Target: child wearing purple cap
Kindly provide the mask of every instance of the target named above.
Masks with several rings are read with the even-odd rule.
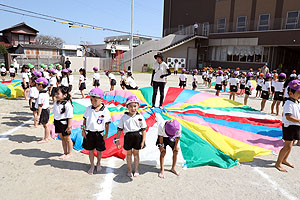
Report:
[[[37,128],[38,121],[37,120],[37,109],[35,108],[35,104],[37,99],[39,95],[39,92],[37,88],[36,87],[36,83],[37,77],[33,76],[35,77],[32,77],[30,82],[29,99],[29,105],[30,109],[33,113],[34,124],[33,128]]]
[[[264,111],[265,106],[267,99],[268,101],[271,93],[271,81],[272,75],[269,73],[267,73],[265,78],[264,83],[262,87],[262,91],[261,96],[262,99],[261,104],[261,111]]]
[[[217,74],[216,81],[215,89],[216,91],[216,96],[219,96],[219,94],[222,89],[222,84],[224,80],[223,73],[223,71],[219,70]]]
[[[40,78],[39,78],[35,81],[37,86],[36,86],[39,92],[39,95],[35,104],[35,108],[38,110],[37,117],[37,121],[39,121],[39,124],[42,124],[45,130],[44,138],[40,141],[37,143],[45,143],[49,141],[50,139],[50,135],[49,118],[50,114],[49,103],[49,96],[46,89],[48,82],[46,78],[42,77]]]
[[[283,108],[283,116],[282,120],[283,124],[282,129],[283,133],[284,147],[281,149],[276,163],[275,166],[279,171],[283,172],[287,172],[287,170],[281,165],[283,164],[288,166],[292,168],[296,167],[295,166],[287,161],[289,155],[291,151],[293,145],[296,140],[298,140],[298,145],[300,145],[300,108],[298,100],[300,99],[300,81],[298,80],[294,80],[289,83],[289,86],[288,91],[289,97],[286,101]]]
[[[29,78],[28,71],[29,67],[26,65],[25,64],[22,68],[21,73],[21,79],[22,81],[21,85],[24,91],[24,97],[26,101],[27,101],[29,90]]]
[[[89,150],[89,158],[91,167],[88,171],[88,174],[92,175],[95,169],[94,160],[94,156],[95,148],[97,151],[97,161],[96,168],[97,172],[101,172],[101,166],[100,162],[102,157],[102,152],[106,150],[105,143],[105,139],[107,138],[109,130],[109,123],[111,122],[111,118],[110,113],[107,107],[102,103],[104,92],[99,88],[94,88],[89,92],[90,100],[92,105],[87,107],[83,117],[84,118],[82,127],[82,135],[84,138],[82,146],[87,150]]]
[[[198,70],[196,68],[194,71],[193,69],[192,78],[192,90],[195,90],[197,88],[198,80],[197,76],[196,75],[198,74]]]
[[[129,96],[126,102],[126,106],[128,110],[122,117],[119,122],[117,135],[114,141],[118,149],[122,148],[121,147],[119,140],[122,130],[124,133],[124,148],[127,152],[126,160],[127,160],[128,171],[127,176],[130,177],[134,176],[135,177],[139,176],[139,150],[145,148],[146,130],[147,126],[146,122],[144,118],[138,111],[139,105],[139,101],[136,96]],[[132,168],[132,154],[134,157],[134,173],[133,175]]]
[[[55,133],[59,134],[60,137],[62,141],[62,145],[64,153],[63,155],[59,157],[59,159],[64,160],[66,160],[72,155],[73,143],[70,137],[71,132],[72,128],[73,108],[72,103],[70,99],[70,96],[68,87],[61,86],[59,87],[58,87],[55,94],[56,100],[54,103],[53,108],[53,115],[54,119]]]
[[[98,72],[98,67],[93,67],[94,74],[93,75],[93,85],[96,89],[97,88],[100,86],[100,74]]]
[[[62,72],[61,85],[62,86],[69,88],[69,82],[68,69],[64,69],[60,72]]]
[[[164,121],[158,124],[158,138],[156,144],[159,148],[161,154],[160,155],[160,170],[159,177],[161,178],[165,178],[164,171],[164,159],[166,152],[166,146],[170,146],[173,152],[173,161],[171,170],[175,175],[180,176],[179,172],[177,172],[175,167],[176,165],[177,160],[177,156],[179,151],[178,143],[181,136],[181,127],[178,121],[173,119],[165,121]]]
[[[276,114],[278,117],[279,113],[279,107],[284,98],[284,86],[286,75],[284,73],[280,73],[279,76],[278,81],[272,83],[272,84],[274,88],[274,98],[273,102],[271,106],[271,114],[275,114],[274,112],[274,108],[276,104]]]
[[[186,87],[187,77],[185,73],[186,71],[183,67],[181,75],[179,77],[179,87],[184,89]]]
[[[229,80],[230,90],[230,94],[229,98],[231,101],[231,97],[233,101],[235,101],[235,97],[237,90],[238,92],[239,83],[239,79],[237,77],[239,73],[240,72],[235,71],[233,74],[233,78],[232,76]]]

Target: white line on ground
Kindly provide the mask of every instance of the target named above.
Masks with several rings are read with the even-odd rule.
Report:
[[[274,189],[279,191],[282,195],[286,197],[286,199],[291,200],[297,200],[299,199],[295,196],[294,196],[280,186],[277,182],[272,180],[269,175],[268,175],[264,172],[255,166],[253,166],[253,170],[256,172],[271,184],[271,185]]]
[[[113,182],[114,172],[115,162],[114,158],[109,158],[108,161],[107,166],[111,166],[109,167],[107,167],[106,170],[104,179],[102,183],[100,183],[100,190],[95,196],[97,200],[101,200],[105,199],[107,200],[111,199],[112,196],[111,191],[112,193]],[[113,168],[110,168],[111,167]]]
[[[6,137],[19,129],[32,121],[33,121],[33,118],[29,119],[31,120],[26,121],[22,124],[6,132],[2,133],[0,133],[0,140],[6,138]]]

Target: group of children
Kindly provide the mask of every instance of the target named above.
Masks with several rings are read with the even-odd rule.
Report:
[[[50,139],[50,128],[49,124],[50,108],[49,98],[53,97],[53,107],[52,109],[54,120],[55,133],[58,134],[62,142],[63,154],[59,159],[66,160],[72,155],[73,143],[70,137],[72,129],[73,107],[72,103],[70,73],[71,69],[61,69],[59,65],[57,71],[49,66],[50,69],[43,65],[43,71],[36,71],[32,65],[23,66],[22,73],[22,86],[25,91],[29,89],[29,105],[34,117],[34,128],[41,124],[44,128],[44,138],[37,143],[47,143]],[[104,93],[100,88],[99,75],[97,75],[98,68],[94,67],[93,85],[95,88],[90,91],[88,95],[90,96],[91,105],[87,107],[83,117],[83,123],[81,127],[83,139],[82,147],[89,151],[90,167],[87,173],[93,174],[96,168],[97,172],[101,171],[101,162],[102,152],[106,150],[105,141],[108,136],[109,126],[111,119],[110,113],[106,105],[102,103]],[[136,96],[131,96],[127,98],[126,105],[128,112],[124,113],[119,123],[116,138],[113,140],[117,148],[121,148],[120,139],[121,132],[124,131],[124,148],[127,152],[128,177],[139,177],[139,150],[145,148],[146,132],[147,125],[143,116],[138,112],[139,106],[139,101]],[[165,178],[164,171],[164,157],[166,153],[166,148],[169,144],[173,151],[173,164],[171,170],[176,175],[180,175],[175,169],[179,147],[178,143],[181,131],[180,124],[175,120],[168,120],[161,123],[158,132],[158,137],[156,145],[158,146],[161,153],[160,159],[161,167],[159,178]],[[137,89],[133,82],[132,74],[128,72],[126,77],[122,77],[120,85],[126,88],[131,87],[130,89]],[[86,89],[85,80],[86,82],[86,74],[84,69],[80,69],[80,74],[79,89],[82,90]],[[107,74],[113,87],[116,83],[114,75],[108,72]],[[94,155],[95,149],[97,152],[97,164],[94,163]],[[132,155],[134,158],[134,170],[132,170]],[[122,71],[121,75],[126,75]]]
[[[9,73],[10,79],[13,80],[15,79],[16,73],[16,69],[13,64],[11,64],[9,70],[8,68],[8,72],[7,70],[4,63],[1,63],[0,66],[1,76],[1,80],[4,81],[5,81],[5,76],[6,78],[7,73]]]

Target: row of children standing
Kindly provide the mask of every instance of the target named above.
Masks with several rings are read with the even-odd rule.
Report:
[[[13,80],[15,79],[16,73],[16,69],[13,64],[11,64],[9,69],[7,70],[4,63],[1,63],[0,66],[1,76],[1,80],[4,81],[5,81],[5,77],[7,76],[7,73],[9,73],[10,79]]]

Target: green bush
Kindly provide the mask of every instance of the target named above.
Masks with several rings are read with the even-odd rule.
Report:
[[[5,46],[0,44],[0,56],[2,56],[6,54],[7,52],[8,54],[8,52]]]

